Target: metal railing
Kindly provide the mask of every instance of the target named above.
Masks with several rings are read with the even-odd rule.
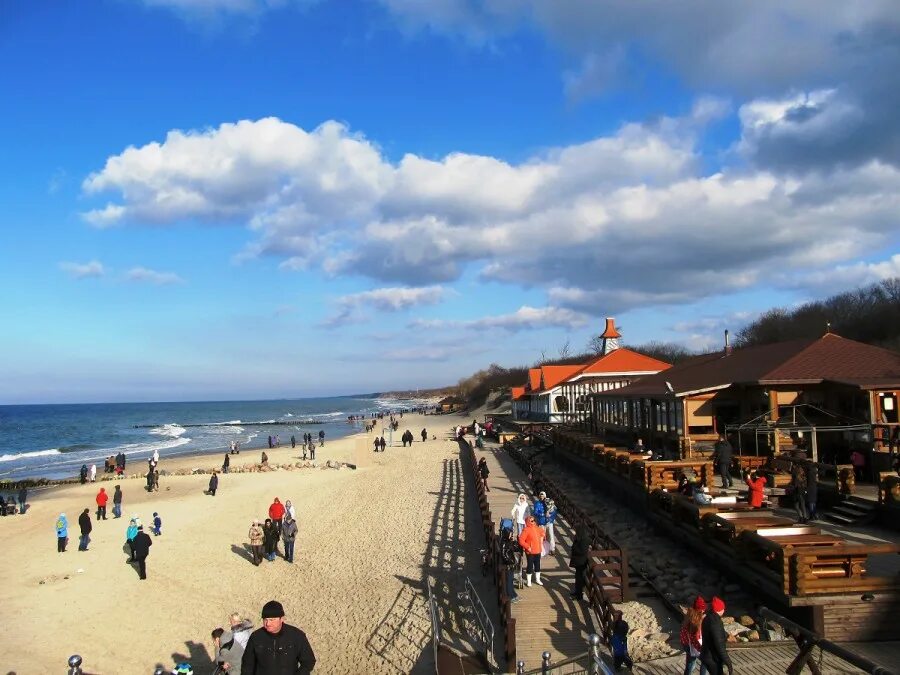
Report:
[[[474,615],[481,631],[484,648],[486,662],[492,667],[495,665],[493,652],[495,631],[494,626],[479,596],[471,582],[470,578],[467,576],[465,580],[465,594],[470,603]]]
[[[427,583],[429,610],[433,636],[432,642],[435,667],[435,672],[438,672],[438,650],[441,638],[441,632],[437,604],[434,598],[433,591],[433,582],[429,579]]]
[[[523,675],[574,675],[613,675],[614,671],[602,658],[600,651],[601,638],[596,634],[588,635],[588,647],[587,651],[578,655],[564,659],[556,664],[552,663],[552,654],[548,651],[543,652],[541,666],[527,671],[524,660],[519,660],[516,665],[516,675]]]
[[[820,636],[762,605],[758,610],[758,614],[764,619],[771,620],[782,626],[787,633],[792,634],[800,651],[793,663],[788,667],[787,672],[793,674],[800,673],[811,658],[811,652],[816,647],[837,657],[871,675],[896,675],[895,672]]]

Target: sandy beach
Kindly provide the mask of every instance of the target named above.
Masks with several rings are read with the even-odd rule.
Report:
[[[78,552],[78,516],[85,507],[95,511],[94,498],[101,484],[111,493],[115,480],[30,491],[28,514],[0,519],[4,543],[0,605],[11,624],[0,638],[0,667],[18,674],[62,672],[69,654],[82,654],[86,673],[151,673],[158,663],[170,669],[176,661],[191,660],[196,673],[212,672],[211,629],[226,624],[229,613],[238,611],[259,626],[261,605],[272,598],[283,602],[287,622],[306,630],[318,658],[316,673],[397,673],[430,671],[431,647],[424,578],[436,579],[440,596],[449,597],[466,573],[477,571],[478,537],[465,541],[465,527],[474,514],[463,513],[467,490],[463,484],[457,444],[449,439],[449,430],[460,418],[405,415],[386,453],[372,454],[371,434],[359,434],[331,442],[317,452],[318,468],[220,475],[218,495],[206,496],[209,475],[162,476],[158,493],[147,493],[142,479],[120,480],[124,495],[123,518],[104,521],[94,523],[89,552]],[[253,518],[264,518],[275,496],[294,502],[299,528],[294,565],[280,559],[253,567],[246,534]],[[129,517],[139,515],[147,525],[156,510],[163,519],[163,536],[155,537],[147,563],[148,579],[142,582],[122,551]],[[220,468],[221,454],[163,460],[160,469]],[[69,544],[66,554],[57,553],[54,523],[60,511],[69,519]],[[300,461],[289,447],[267,451],[271,464]],[[259,449],[232,456],[232,467],[259,462]],[[328,459],[359,464],[357,470],[321,468]],[[417,439],[411,448],[400,448],[399,435],[408,427]],[[418,434],[426,426],[430,439],[422,444]],[[145,463],[133,463],[128,472],[145,470]]]

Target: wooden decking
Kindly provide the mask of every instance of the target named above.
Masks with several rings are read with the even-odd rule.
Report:
[[[794,645],[773,645],[757,646],[750,648],[733,648],[728,650],[733,662],[735,673],[751,673],[755,675],[784,675],[786,669],[797,655],[798,651]],[[685,659],[683,655],[679,655],[635,664],[632,672],[643,675],[683,675]],[[857,675],[865,672],[828,653],[823,653],[821,664],[821,672],[825,675]],[[818,663],[819,655],[817,648],[813,653],[813,659]],[[806,667],[803,672],[810,672]],[[699,671],[695,665],[695,672]]]
[[[570,527],[558,516],[556,523],[557,552],[542,559],[542,587],[535,584],[517,590],[520,600],[512,605],[512,615],[516,622],[516,659],[524,661],[528,670],[540,666],[542,652],[549,651],[553,662],[587,652],[587,636],[594,631],[585,603],[572,600],[569,595],[574,586],[574,572],[568,565],[568,557],[573,533]],[[522,471],[502,448],[488,447],[483,451],[476,449],[476,457],[485,457],[490,470],[488,499],[493,519],[499,528],[500,519],[508,517],[519,493],[525,493],[531,503],[536,496],[532,493],[530,482]]]

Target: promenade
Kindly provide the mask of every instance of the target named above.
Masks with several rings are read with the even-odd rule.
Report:
[[[559,515],[556,522],[557,553],[542,558],[542,586],[535,584],[517,590],[520,600],[512,605],[512,616],[516,621],[516,659],[524,661],[528,670],[540,666],[542,653],[548,650],[554,663],[586,652],[588,635],[595,631],[585,602],[576,602],[569,597],[574,581],[574,571],[568,565],[568,556],[574,531]],[[493,518],[498,527],[500,519],[508,517],[518,494],[525,493],[531,503],[535,499],[529,479],[502,448],[491,445],[482,450],[475,449],[476,458],[485,457],[490,470],[488,500]]]

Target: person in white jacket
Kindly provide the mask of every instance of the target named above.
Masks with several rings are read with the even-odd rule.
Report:
[[[531,514],[531,509],[525,494],[519,494],[517,500],[512,508],[511,513],[515,529],[515,536],[517,537],[525,527],[526,517]]]

